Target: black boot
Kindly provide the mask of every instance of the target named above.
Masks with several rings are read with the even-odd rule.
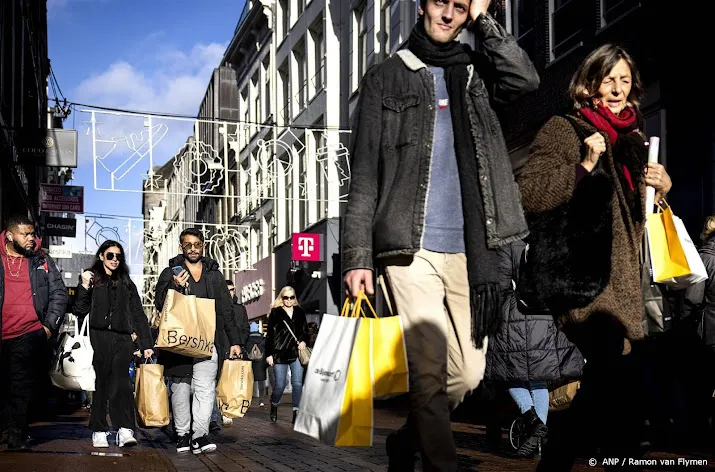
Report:
[[[272,422],[276,422],[278,417],[278,406],[276,405],[271,404],[270,418]]]
[[[18,451],[29,451],[30,449],[26,434],[22,434],[20,431],[14,430],[9,432],[7,442],[9,450]]]
[[[292,424],[295,425],[298,410],[293,410],[292,420]]]
[[[531,457],[538,448],[541,441],[548,433],[548,428],[540,419],[536,413],[534,407],[533,407],[521,416],[524,423],[525,439],[517,451],[517,455],[520,457]]]
[[[408,431],[404,428],[391,433],[387,436],[386,443],[386,448],[389,461],[388,472],[411,472],[415,471],[416,454],[409,442],[408,435]]]

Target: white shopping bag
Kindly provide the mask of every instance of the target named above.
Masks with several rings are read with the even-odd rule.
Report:
[[[85,318],[79,333],[77,329],[77,323],[74,324],[74,335],[67,334],[59,347],[50,371],[50,377],[54,385],[59,388],[72,391],[94,391],[96,376],[92,364],[94,352],[89,337],[89,313]]]
[[[372,432],[373,420],[372,403],[373,391],[369,344],[369,325],[360,326],[362,319],[328,315],[323,318],[312,354],[305,381],[294,430],[312,437],[328,444],[339,446],[370,446],[372,442]]]
[[[676,289],[682,289],[701,282],[708,279],[707,271],[695,245],[688,233],[682,220],[678,216],[673,216],[673,221],[675,225],[682,248],[685,254],[690,271],[689,274],[658,282],[667,285]]]

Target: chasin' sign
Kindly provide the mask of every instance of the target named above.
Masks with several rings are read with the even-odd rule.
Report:
[[[262,278],[258,280],[244,286],[241,291],[241,303],[244,304],[257,299],[261,297],[264,293],[264,282]]]

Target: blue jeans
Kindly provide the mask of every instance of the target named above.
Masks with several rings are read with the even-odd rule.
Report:
[[[549,405],[549,392],[545,383],[541,382],[532,382],[522,387],[508,388],[509,393],[519,408],[522,414],[534,407],[537,415],[545,425],[546,425]]]
[[[292,404],[294,409],[298,409],[302,393],[302,389],[303,367],[297,359],[290,364],[274,364],[275,384],[271,397],[271,403],[275,406],[279,405],[282,396],[286,386],[288,372],[289,368],[291,373],[292,397]]]

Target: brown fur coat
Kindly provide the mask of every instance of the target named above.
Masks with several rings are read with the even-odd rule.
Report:
[[[551,119],[539,132],[532,146],[529,159],[517,180],[522,194],[522,201],[531,233],[529,257],[538,296],[551,301],[550,307],[562,324],[583,322],[596,313],[612,319],[623,326],[626,340],[643,339],[641,277],[639,254],[645,224],[633,217],[616,173],[612,149],[606,137],[607,151],[601,156],[599,166],[576,185],[576,166],[580,163],[582,152],[582,141],[573,126],[566,118],[557,116]],[[595,133],[597,129],[582,120],[577,120],[587,135]],[[645,188],[642,183],[640,190],[641,206],[644,207]],[[623,349],[629,350],[628,342]]]

